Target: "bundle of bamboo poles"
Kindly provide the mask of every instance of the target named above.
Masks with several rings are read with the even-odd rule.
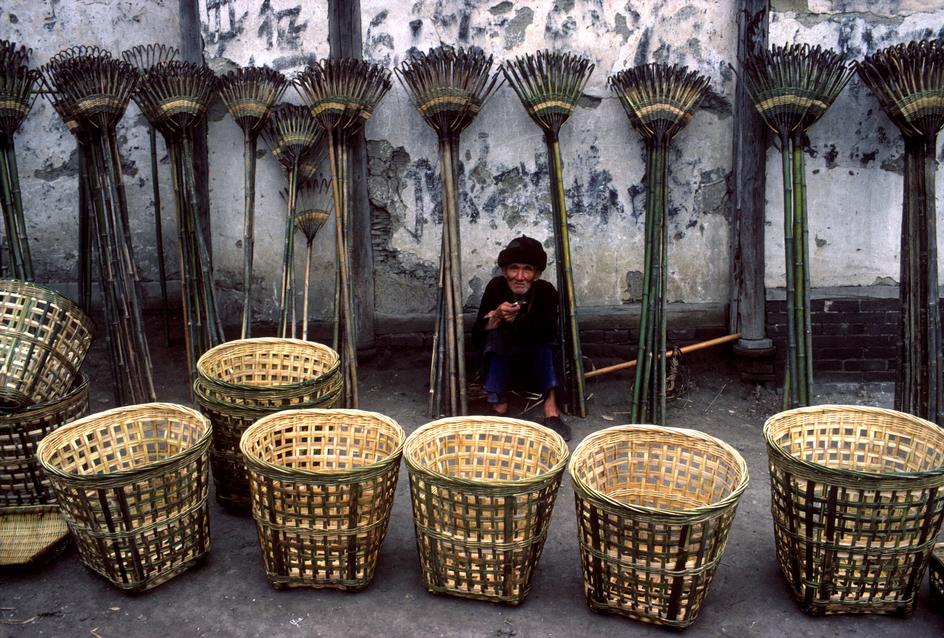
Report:
[[[244,298],[241,331],[241,339],[251,337],[251,297],[254,238],[256,157],[257,140],[274,107],[282,97],[288,85],[288,81],[283,74],[267,67],[246,67],[234,70],[219,78],[217,84],[218,91],[230,114],[243,131],[244,139],[244,222],[243,245],[244,252],[243,279]]]
[[[161,295],[165,344],[170,347],[170,315],[167,288],[162,225],[162,215],[155,128],[149,121],[148,126],[151,176],[154,212],[155,234],[155,242],[159,271],[159,280]],[[174,60],[180,52],[176,48],[161,44],[152,44],[148,45],[138,45],[122,52],[122,58],[137,69],[140,73],[144,73],[160,63]]]
[[[76,115],[76,104],[70,100],[65,93],[55,91],[52,69],[67,58],[92,55],[109,57],[110,53],[95,46],[78,46],[61,51],[40,69],[42,92],[76,140],[76,147],[78,162],[78,271],[77,275],[79,304],[87,314],[91,312],[92,264],[92,214],[93,206],[89,181],[89,148],[90,142],[89,133],[82,125]]]
[[[294,241],[300,168],[307,158],[317,154],[324,138],[324,131],[305,106],[281,104],[274,108],[262,133],[263,137],[286,174],[287,180],[287,210],[283,256],[283,265],[280,286],[280,305],[276,331],[280,337],[295,337],[296,321],[294,271]]]
[[[153,66],[142,73],[135,99],[148,121],[164,137],[171,163],[175,196],[182,306],[185,326],[185,338],[191,380],[197,378],[196,364],[201,354],[226,340],[218,312],[208,240],[203,233],[197,194],[193,152],[193,136],[206,112],[215,88],[215,76],[207,66],[181,61],[166,61]]]
[[[867,57],[857,65],[859,75],[878,98],[882,108],[898,127],[904,139],[904,184],[901,235],[900,279],[900,320],[895,400],[895,408],[944,425],[944,390],[938,272],[935,190],[937,135],[944,126],[944,39],[909,42],[881,50]]]
[[[31,50],[24,46],[17,47],[12,41],[0,40],[0,205],[2,209],[9,262],[9,275],[22,280],[33,280],[33,271],[19,182],[14,141],[14,136],[31,109],[36,96],[33,89],[40,77],[39,71],[27,67]]]
[[[104,313],[108,328],[105,333],[111,351],[115,401],[119,404],[137,403],[155,400],[150,357],[142,318],[138,287],[139,282],[135,264],[116,128],[138,83],[138,73],[130,64],[116,59],[97,48],[64,51],[45,66],[46,77],[55,100],[71,110],[84,139],[87,165],[86,188],[94,219],[94,232]]]
[[[357,408],[358,400],[356,347],[357,342],[354,300],[350,283],[351,261],[347,246],[350,242],[351,195],[350,174],[350,150],[353,140],[391,86],[389,71],[378,65],[350,58],[331,58],[308,66],[295,78],[295,86],[315,118],[320,122],[327,134],[329,162],[335,206],[335,222],[338,274],[336,281],[338,303],[335,312],[335,323],[339,332],[338,351],[342,359],[346,407]]]
[[[413,99],[417,109],[427,123],[438,134],[442,191],[443,229],[438,289],[437,316],[431,362],[429,414],[434,418],[445,415],[465,415],[468,409],[467,399],[459,221],[458,178],[459,146],[461,132],[473,121],[485,102],[500,85],[500,73],[491,74],[493,59],[478,48],[463,49],[442,45],[425,54],[417,52],[395,69],[398,79]],[[443,391],[444,380],[448,385],[448,392]]]
[[[310,278],[312,262],[313,243],[318,232],[324,225],[330,216],[332,208],[332,190],[330,180],[313,175],[305,179],[303,174],[299,189],[294,219],[296,228],[306,237],[306,252],[301,335],[303,340],[308,340],[310,316],[309,311]],[[339,300],[335,299],[335,305]]]
[[[667,266],[667,159],[673,137],[692,119],[695,109],[708,90],[709,79],[684,67],[659,64],[646,64],[623,70],[608,79],[610,87],[617,95],[633,126],[644,138],[647,152],[645,229],[643,289],[639,327],[639,344],[632,399],[631,423],[665,424],[667,324],[666,320]]]
[[[745,86],[762,118],[777,135],[781,146],[784,196],[784,228],[788,345],[783,404],[785,409],[809,405],[813,397],[813,368],[810,302],[809,241],[804,151],[806,144],[806,132],[826,111],[851,77],[854,68],[841,55],[831,50],[807,45],[774,47],[768,52],[749,58],[744,69]]]
[[[561,340],[561,358],[565,380],[565,404],[569,413],[586,417],[585,381],[576,310],[576,301],[571,263],[570,248],[559,136],[560,129],[573,113],[594,68],[589,59],[571,54],[544,50],[534,55],[525,55],[506,62],[502,67],[505,77],[513,88],[532,119],[543,129],[548,156],[555,243],[555,258],[559,297],[558,321]]]

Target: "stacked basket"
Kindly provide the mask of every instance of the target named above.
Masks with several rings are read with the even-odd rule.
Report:
[[[267,577],[275,588],[294,587],[334,588],[354,590],[366,587],[372,579],[390,518],[405,435],[401,427],[393,420],[380,414],[357,410],[329,410],[310,409],[284,411],[264,417],[248,428],[241,438],[241,449],[250,473],[253,516],[256,522]]]
[[[338,354],[327,346],[307,341],[277,338],[257,338],[227,342],[206,352],[197,363],[198,376],[193,385],[194,395],[202,411],[211,421],[213,428],[211,463],[218,501],[232,510],[245,513],[250,509],[249,477],[240,449],[240,439],[248,427],[262,417],[285,409],[333,408],[343,387]]]
[[[92,339],[93,323],[77,305],[52,290],[16,280],[0,280],[0,351],[4,352],[0,365],[0,565],[26,564],[54,554],[69,534],[65,522],[59,515],[49,483],[36,458],[37,445],[43,437],[88,412],[88,382],[79,371]]]
[[[826,405],[786,411],[769,418],[764,428],[769,461],[776,549],[780,567],[803,610],[814,615],[840,613],[890,613],[904,615],[912,611],[944,514],[944,430],[929,421],[895,411],[867,407]]]
[[[575,450],[568,469],[574,486],[585,596],[591,609],[624,615],[634,619],[681,629],[695,622],[723,552],[739,500],[748,483],[747,465],[739,453],[724,442],[699,431],[650,425],[624,425],[597,431],[582,441]]]
[[[469,417],[444,418],[419,428],[408,438],[403,451],[409,470],[416,539],[424,583],[428,591],[515,605],[523,601],[530,590],[531,578],[543,548],[558,488],[570,452],[562,437],[553,431],[531,422],[501,417]]]

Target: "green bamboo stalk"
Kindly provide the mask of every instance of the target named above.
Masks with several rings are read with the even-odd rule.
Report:
[[[152,192],[154,204],[155,234],[156,248],[159,271],[159,281],[161,294],[164,338],[166,346],[170,347],[171,343],[170,334],[170,317],[164,257],[161,203],[158,170],[158,162],[156,146],[156,131],[153,125],[148,125],[151,170]]]
[[[87,143],[77,139],[79,183],[79,195],[78,217],[79,227],[78,268],[79,304],[88,315],[91,311],[91,282],[92,278],[91,265],[91,251],[92,227],[90,194]]]
[[[12,190],[10,172],[8,166],[6,149],[2,148],[0,152],[0,194],[3,211],[5,235],[11,267],[11,271],[15,279],[25,279],[25,275],[22,255],[20,251],[21,247],[17,238],[15,206],[12,196]]]
[[[642,297],[640,303],[639,331],[635,375],[633,388],[630,419],[631,423],[643,423],[645,415],[643,407],[646,403],[649,378],[647,374],[647,367],[650,362],[649,335],[650,317],[649,310],[652,293],[651,289],[652,269],[653,234],[655,226],[653,218],[655,167],[655,154],[651,144],[647,143],[646,160],[646,181],[647,189],[644,216],[644,248]]]
[[[352,239],[350,232],[350,181],[348,177],[350,173],[350,160],[349,151],[350,139],[347,132],[343,132],[340,138],[342,142],[341,149],[341,162],[343,179],[341,183],[344,206],[343,211],[344,253],[343,257],[344,267],[342,271],[342,285],[345,344],[347,355],[348,393],[348,407],[357,409],[359,405],[359,396],[357,380],[357,364],[356,345],[357,341],[354,298],[350,280],[352,268],[350,261],[350,254],[346,247],[350,245]]]
[[[432,354],[430,366],[428,417],[435,419],[442,414],[441,404],[442,385],[442,371],[444,352],[444,340],[445,332],[443,321],[445,316],[443,312],[444,300],[444,282],[445,258],[448,248],[446,236],[443,232],[440,244],[441,245],[437,283],[437,303],[435,315],[437,319],[434,328]]]
[[[926,214],[927,260],[927,294],[925,302],[928,308],[928,315],[929,391],[928,415],[939,425],[944,426],[944,360],[944,348],[942,348],[942,326],[940,308],[940,293],[937,267],[938,263],[937,226],[936,199],[932,194],[937,193],[935,188],[937,163],[936,158],[937,136],[929,133],[925,138],[925,153],[923,162],[925,186],[925,192],[928,193]]]
[[[182,180],[178,144],[168,144],[168,152],[170,158],[173,190],[175,197],[175,206],[178,240],[178,260],[181,300],[185,325],[185,349],[191,386],[197,375],[196,367],[200,328],[194,309],[198,307],[193,298],[195,272],[187,266],[191,261],[188,238],[187,209],[183,196],[181,184]]]
[[[784,403],[785,409],[799,406],[799,390],[798,361],[795,315],[794,251],[793,230],[793,176],[789,136],[785,134],[781,136],[782,151],[781,151],[783,174],[784,208],[784,244],[786,269],[785,273],[786,281],[786,307],[788,355],[787,373],[789,384],[789,396],[785,390]]]
[[[809,386],[807,378],[807,357],[806,342],[804,333],[806,308],[804,301],[806,297],[805,283],[807,270],[804,258],[803,236],[804,216],[802,193],[802,145],[795,133],[791,142],[793,189],[793,262],[786,267],[793,269],[794,294],[793,299],[793,319],[796,340],[797,392],[799,405],[804,406],[809,405]]]
[[[806,176],[805,155],[802,148],[799,152],[800,196],[799,202],[803,212],[801,219],[801,241],[803,253],[803,287],[804,293],[802,301],[803,305],[803,319],[802,328],[806,360],[805,381],[807,397],[807,406],[813,401],[813,353],[812,338],[810,252],[809,225],[809,218],[807,202],[807,183]]]
[[[243,286],[244,290],[244,303],[241,328],[241,338],[245,339],[251,337],[251,301],[252,271],[254,251],[254,215],[256,159],[257,138],[250,130],[246,129],[244,135],[244,228],[243,238],[244,258]]]
[[[19,250],[22,256],[22,266],[25,280],[33,280],[34,276],[30,249],[27,234],[17,167],[14,140],[12,135],[5,150],[7,155],[6,161],[9,174],[9,178],[12,188],[13,211],[16,224],[17,240],[20,246]]]

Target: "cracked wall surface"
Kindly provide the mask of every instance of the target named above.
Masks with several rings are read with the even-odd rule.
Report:
[[[806,157],[810,221],[811,279],[814,287],[886,285],[898,283],[899,273],[901,206],[903,187],[903,142],[897,128],[885,114],[866,86],[855,75],[829,111],[809,130],[810,146]],[[944,37],[944,0],[810,0],[802,2],[773,2],[770,23],[770,44],[806,43],[832,48],[858,61],[880,49],[916,39]],[[782,181],[779,150],[768,149],[767,194],[766,286],[781,287],[785,286],[783,234]],[[939,220],[944,200],[944,185],[938,177],[936,200]],[[944,140],[939,139],[938,161],[944,159]],[[944,239],[944,224],[938,223],[939,246]],[[939,262],[940,276],[944,276],[944,261]]]

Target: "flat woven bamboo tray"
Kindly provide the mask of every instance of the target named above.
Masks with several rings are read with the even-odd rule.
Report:
[[[207,419],[191,408],[165,403],[150,403],[117,408],[86,417],[54,431],[40,442],[37,454],[52,483],[59,504],[73,534],[83,563],[121,589],[138,591],[155,587],[192,566],[206,554],[210,545],[207,510],[208,472],[208,451],[212,432]]]
[[[764,427],[769,462],[775,539],[779,565],[803,611],[812,615],[843,613],[911,613],[944,513],[944,431],[933,423],[892,410],[854,406],[825,405],[786,411],[770,417]]]
[[[646,425],[621,425],[595,432],[583,440],[574,451],[569,466],[575,497],[585,598],[592,610],[620,614],[636,620],[681,629],[693,624],[700,611],[721,558],[740,497],[748,485],[748,468],[742,456],[727,443],[696,430]]]
[[[930,589],[932,599],[940,609],[944,609],[944,543],[937,543],[934,547],[930,561],[929,573]]]
[[[49,503],[55,503],[55,498],[48,480],[36,456],[36,449],[40,440],[54,430],[88,413],[88,379],[83,375],[77,378],[70,392],[63,397],[10,413],[0,415],[0,507]]]
[[[469,416],[443,419],[426,424],[411,434],[404,445],[404,457],[409,470],[414,523],[424,584],[430,592],[516,605],[523,601],[529,592],[533,571],[542,552],[553,506],[570,450],[560,435],[535,423],[510,418]]]
[[[246,430],[239,444],[249,470],[253,517],[256,522],[265,569],[270,583],[277,588],[296,587],[333,588],[356,591],[370,584],[389,522],[405,435],[401,427],[387,416],[362,410],[287,410],[262,418]]]
[[[65,520],[60,513],[56,504],[0,507],[0,567],[34,567],[53,559],[69,544],[69,530]]]
[[[217,501],[237,513],[248,513],[250,509],[249,478],[239,446],[241,436],[250,425],[262,417],[284,409],[317,408],[333,408],[340,394],[343,382],[338,354],[329,347],[314,342],[275,338],[256,338],[228,342],[207,351],[197,363],[198,376],[193,385],[194,396],[202,411],[210,420],[214,429],[211,458]]]
[[[14,410],[38,403],[44,403],[61,397],[70,390],[92,341],[93,322],[78,306],[65,297],[47,288],[16,280],[0,279],[0,377],[0,410]]]

